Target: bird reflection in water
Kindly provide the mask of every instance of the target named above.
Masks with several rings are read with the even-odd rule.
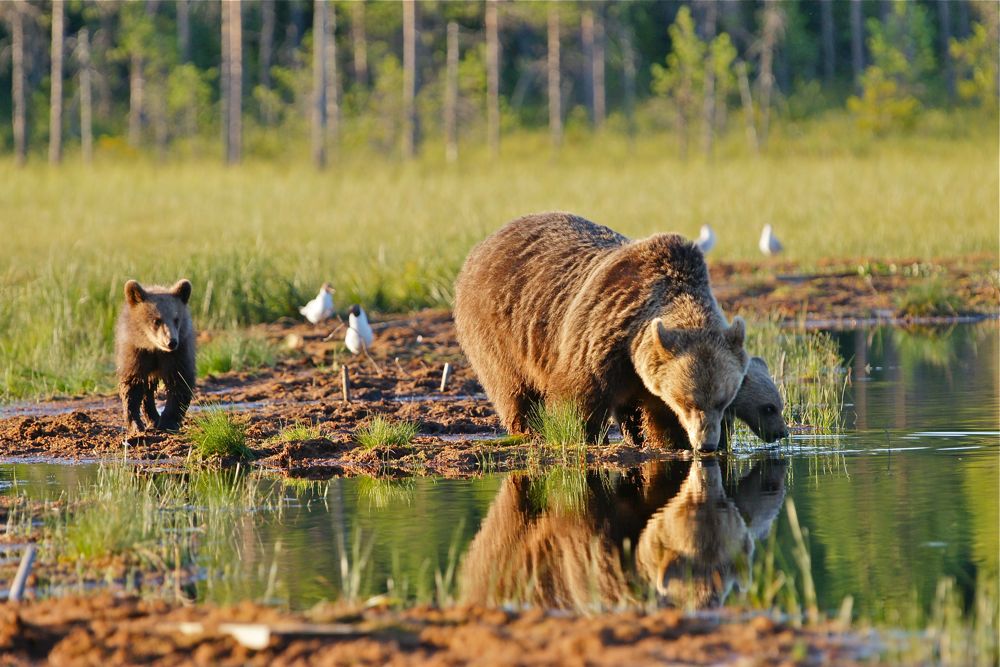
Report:
[[[785,493],[785,461],[773,458],[760,460],[745,471],[733,460],[654,461],[624,473],[556,469],[541,477],[514,474],[505,480],[465,557],[460,572],[461,595],[465,601],[493,605],[524,605],[581,612],[643,605],[653,595],[659,605],[698,609],[721,607],[732,589],[744,590],[750,585],[755,540],[766,538],[779,513]]]

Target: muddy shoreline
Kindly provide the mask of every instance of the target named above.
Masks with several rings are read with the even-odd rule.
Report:
[[[375,317],[376,341],[371,353],[376,363],[347,354],[338,335],[326,340],[335,325],[313,326],[288,320],[254,328],[289,352],[274,367],[201,379],[192,411],[220,407],[236,411],[247,424],[247,439],[255,457],[253,466],[291,476],[320,477],[355,474],[468,476],[486,470],[503,471],[546,462],[546,451],[508,440],[457,344],[449,311],[423,311],[407,315]],[[843,262],[802,274],[794,265],[777,263],[767,266],[710,262],[714,290],[725,312],[780,319],[796,326],[833,328],[892,322],[919,327],[995,317],[1000,296],[991,257],[978,257],[931,265],[909,260],[845,270]],[[0,407],[0,461],[47,460],[78,461],[122,458],[182,468],[191,448],[184,435],[154,434],[123,444],[124,431],[116,396],[91,396]],[[950,318],[896,318],[895,303],[913,285],[929,279],[943,280],[968,308]],[[419,422],[421,430],[411,447],[366,451],[354,443],[355,427],[372,415]],[[587,451],[588,464],[633,465],[643,461],[685,454],[632,447],[619,442]],[[282,428],[301,423],[318,425],[321,437],[287,442],[279,440]],[[343,401],[340,372],[341,364],[349,365],[351,401]],[[443,392],[439,386],[444,363],[451,365],[451,376]]]

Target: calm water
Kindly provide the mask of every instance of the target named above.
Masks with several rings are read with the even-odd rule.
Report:
[[[284,489],[282,512],[256,512],[237,518],[222,534],[203,537],[219,547],[204,559],[205,577],[194,585],[200,597],[222,601],[250,597],[301,607],[337,596],[346,581],[363,595],[389,590],[396,597],[428,599],[440,588],[476,599],[574,607],[598,603],[615,606],[655,596],[662,602],[710,606],[759,593],[762,567],[771,552],[776,566],[798,577],[785,497],[792,498],[808,542],[820,607],[834,611],[846,594],[854,597],[855,611],[870,617],[930,604],[939,578],[949,576],[968,597],[981,579],[998,577],[998,462],[1000,458],[1000,384],[997,322],[916,333],[881,328],[834,334],[854,377],[843,411],[847,429],[840,437],[796,436],[788,446],[703,463],[686,461],[653,464],[622,473],[592,472],[584,476],[556,469],[541,477],[490,475],[474,480],[418,479],[395,483],[366,479],[338,480],[301,490]],[[95,474],[88,466],[0,465],[0,491],[12,493],[13,481],[29,493],[48,493]]]

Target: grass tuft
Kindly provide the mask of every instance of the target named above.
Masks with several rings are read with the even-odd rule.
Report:
[[[321,431],[318,425],[301,422],[285,426],[272,440],[281,443],[295,442],[316,439],[321,437]]]
[[[274,365],[278,357],[278,346],[256,333],[235,330],[226,332],[216,337],[198,350],[197,367],[198,375],[202,377],[236,371],[265,367]]]
[[[953,317],[965,310],[965,305],[962,299],[958,296],[939,278],[935,278],[914,285],[896,299],[898,317]]]
[[[546,404],[539,404],[532,412],[529,418],[529,426],[539,434],[544,443],[564,451],[572,447],[578,447],[586,444],[586,420],[581,410],[575,403],[568,401],[559,401]]]
[[[393,422],[382,416],[375,416],[370,418],[355,431],[355,439],[363,448],[369,450],[377,448],[398,447],[408,446],[419,431],[418,423],[406,421]]]
[[[246,425],[232,413],[221,409],[210,409],[194,417],[185,431],[193,446],[193,454],[202,460],[237,459],[246,460],[253,458],[253,453],[246,444]]]

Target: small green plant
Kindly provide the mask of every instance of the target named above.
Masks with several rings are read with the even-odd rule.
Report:
[[[944,282],[938,279],[932,279],[915,285],[910,288],[897,299],[897,315],[901,317],[954,317],[964,310],[964,304],[961,298],[952,292]]]
[[[578,447],[586,443],[586,420],[581,410],[575,403],[567,401],[558,401],[547,404],[539,404],[533,411],[529,418],[529,424],[532,429],[537,432],[545,444],[558,448],[563,452],[572,447]]]
[[[253,453],[246,444],[246,425],[231,412],[216,408],[212,408],[194,417],[185,431],[193,446],[192,453],[201,460],[238,458],[245,460],[253,457]]]
[[[276,345],[259,334],[245,331],[230,331],[220,335],[198,350],[197,369],[198,375],[202,377],[235,371],[271,366],[277,361],[278,349]]]
[[[393,422],[382,416],[377,415],[370,418],[355,431],[355,440],[365,449],[371,449],[387,447],[401,447],[408,446],[419,431],[418,423],[406,421]]]
[[[277,435],[271,439],[275,442],[284,443],[302,441],[316,439],[322,437],[321,431],[318,425],[300,422],[284,426]]]

